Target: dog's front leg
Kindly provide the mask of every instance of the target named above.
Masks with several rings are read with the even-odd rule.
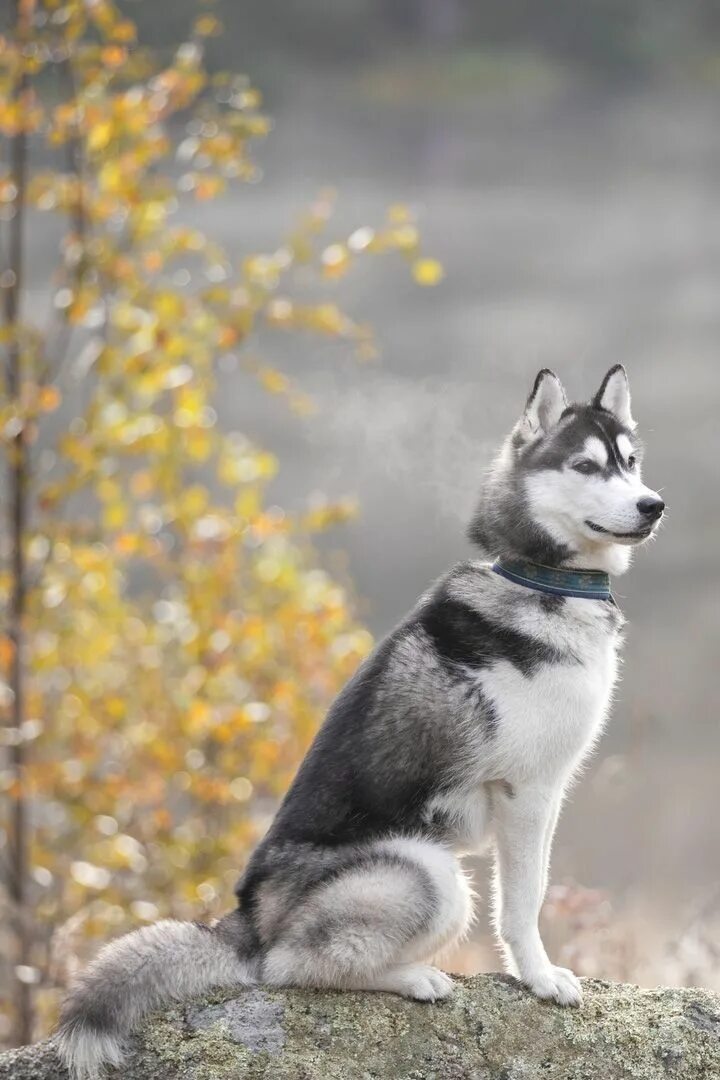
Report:
[[[570,970],[552,965],[541,940],[538,923],[546,880],[549,849],[548,835],[551,831],[557,814],[557,792],[539,788],[520,789],[513,793],[499,792],[493,804],[496,848],[495,916],[497,930],[503,944],[508,964],[531,991],[539,997],[551,999],[562,1005],[579,1005],[582,999],[580,983]]]
[[[562,796],[556,796],[553,801],[545,831],[543,844],[541,891],[539,905],[541,909],[546,897],[549,881],[550,862],[553,842],[562,803]]]

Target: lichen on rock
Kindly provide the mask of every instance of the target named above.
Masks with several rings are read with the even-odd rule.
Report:
[[[114,1080],[271,1080],[720,1080],[720,995],[700,989],[649,989],[584,979],[585,1003],[580,1010],[565,1010],[533,998],[512,978],[494,975],[458,978],[456,991],[448,1001],[433,1005],[415,1003],[386,994],[254,990],[218,993],[150,1017],[139,1033],[125,1068],[108,1074]],[[63,1080],[67,1076],[56,1059],[51,1040],[0,1055],[0,1080]]]

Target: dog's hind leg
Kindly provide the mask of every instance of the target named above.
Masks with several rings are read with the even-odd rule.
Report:
[[[445,998],[452,990],[451,978],[428,963],[436,954],[466,932],[472,917],[472,893],[456,857],[438,843],[398,837],[357,849],[341,870],[311,889],[297,906],[266,953],[263,968],[263,979],[267,984],[388,991],[422,1000]]]

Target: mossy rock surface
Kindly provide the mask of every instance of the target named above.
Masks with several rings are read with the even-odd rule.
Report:
[[[584,979],[585,1002],[580,1010],[565,1010],[535,1000],[510,978],[492,975],[460,979],[453,997],[442,1004],[422,1005],[384,994],[251,990],[236,994],[220,993],[151,1017],[139,1033],[125,1069],[109,1072],[109,1077],[126,1080],[720,1080],[720,995],[700,989],[643,988]],[[50,1041],[0,1055],[0,1080],[65,1080]]]

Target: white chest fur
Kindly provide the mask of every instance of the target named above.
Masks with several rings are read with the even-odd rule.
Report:
[[[552,658],[528,667],[503,658],[480,668],[465,668],[465,677],[481,690],[483,699],[491,705],[495,720],[490,732],[472,711],[467,714],[456,786],[435,795],[427,807],[428,821],[438,812],[451,824],[458,851],[480,851],[489,836],[488,827],[491,815],[491,790],[496,782],[511,790],[529,787],[560,794],[602,731],[617,673],[617,652],[622,615],[602,601],[569,598],[557,611],[548,610],[534,597],[528,601],[527,591],[506,593],[523,587],[508,585],[501,581],[483,612],[496,623],[541,644]]]
[[[521,787],[547,790],[555,796],[560,794],[602,730],[617,673],[617,653],[623,619],[617,607],[594,599],[565,598],[562,604],[547,603],[543,595],[511,583],[480,566],[460,575],[451,584],[451,594],[499,630],[514,633],[518,651],[515,656],[497,657],[491,663],[464,667],[463,677],[478,688],[494,719],[490,727],[472,706],[468,707],[458,745],[457,785],[436,794],[426,807],[429,822],[437,812],[450,822],[458,850],[480,850],[488,837],[493,784],[498,783],[509,791]]]
[[[486,763],[498,777],[511,783],[532,780],[554,784],[571,774],[591,747],[602,729],[617,674],[617,658],[619,613],[602,601],[568,598],[556,613],[545,613],[539,605],[518,604],[510,617],[515,629],[531,636],[556,652],[557,661],[538,663],[532,672],[523,672],[509,661],[500,661],[477,673],[478,683],[498,713],[497,736]]]

